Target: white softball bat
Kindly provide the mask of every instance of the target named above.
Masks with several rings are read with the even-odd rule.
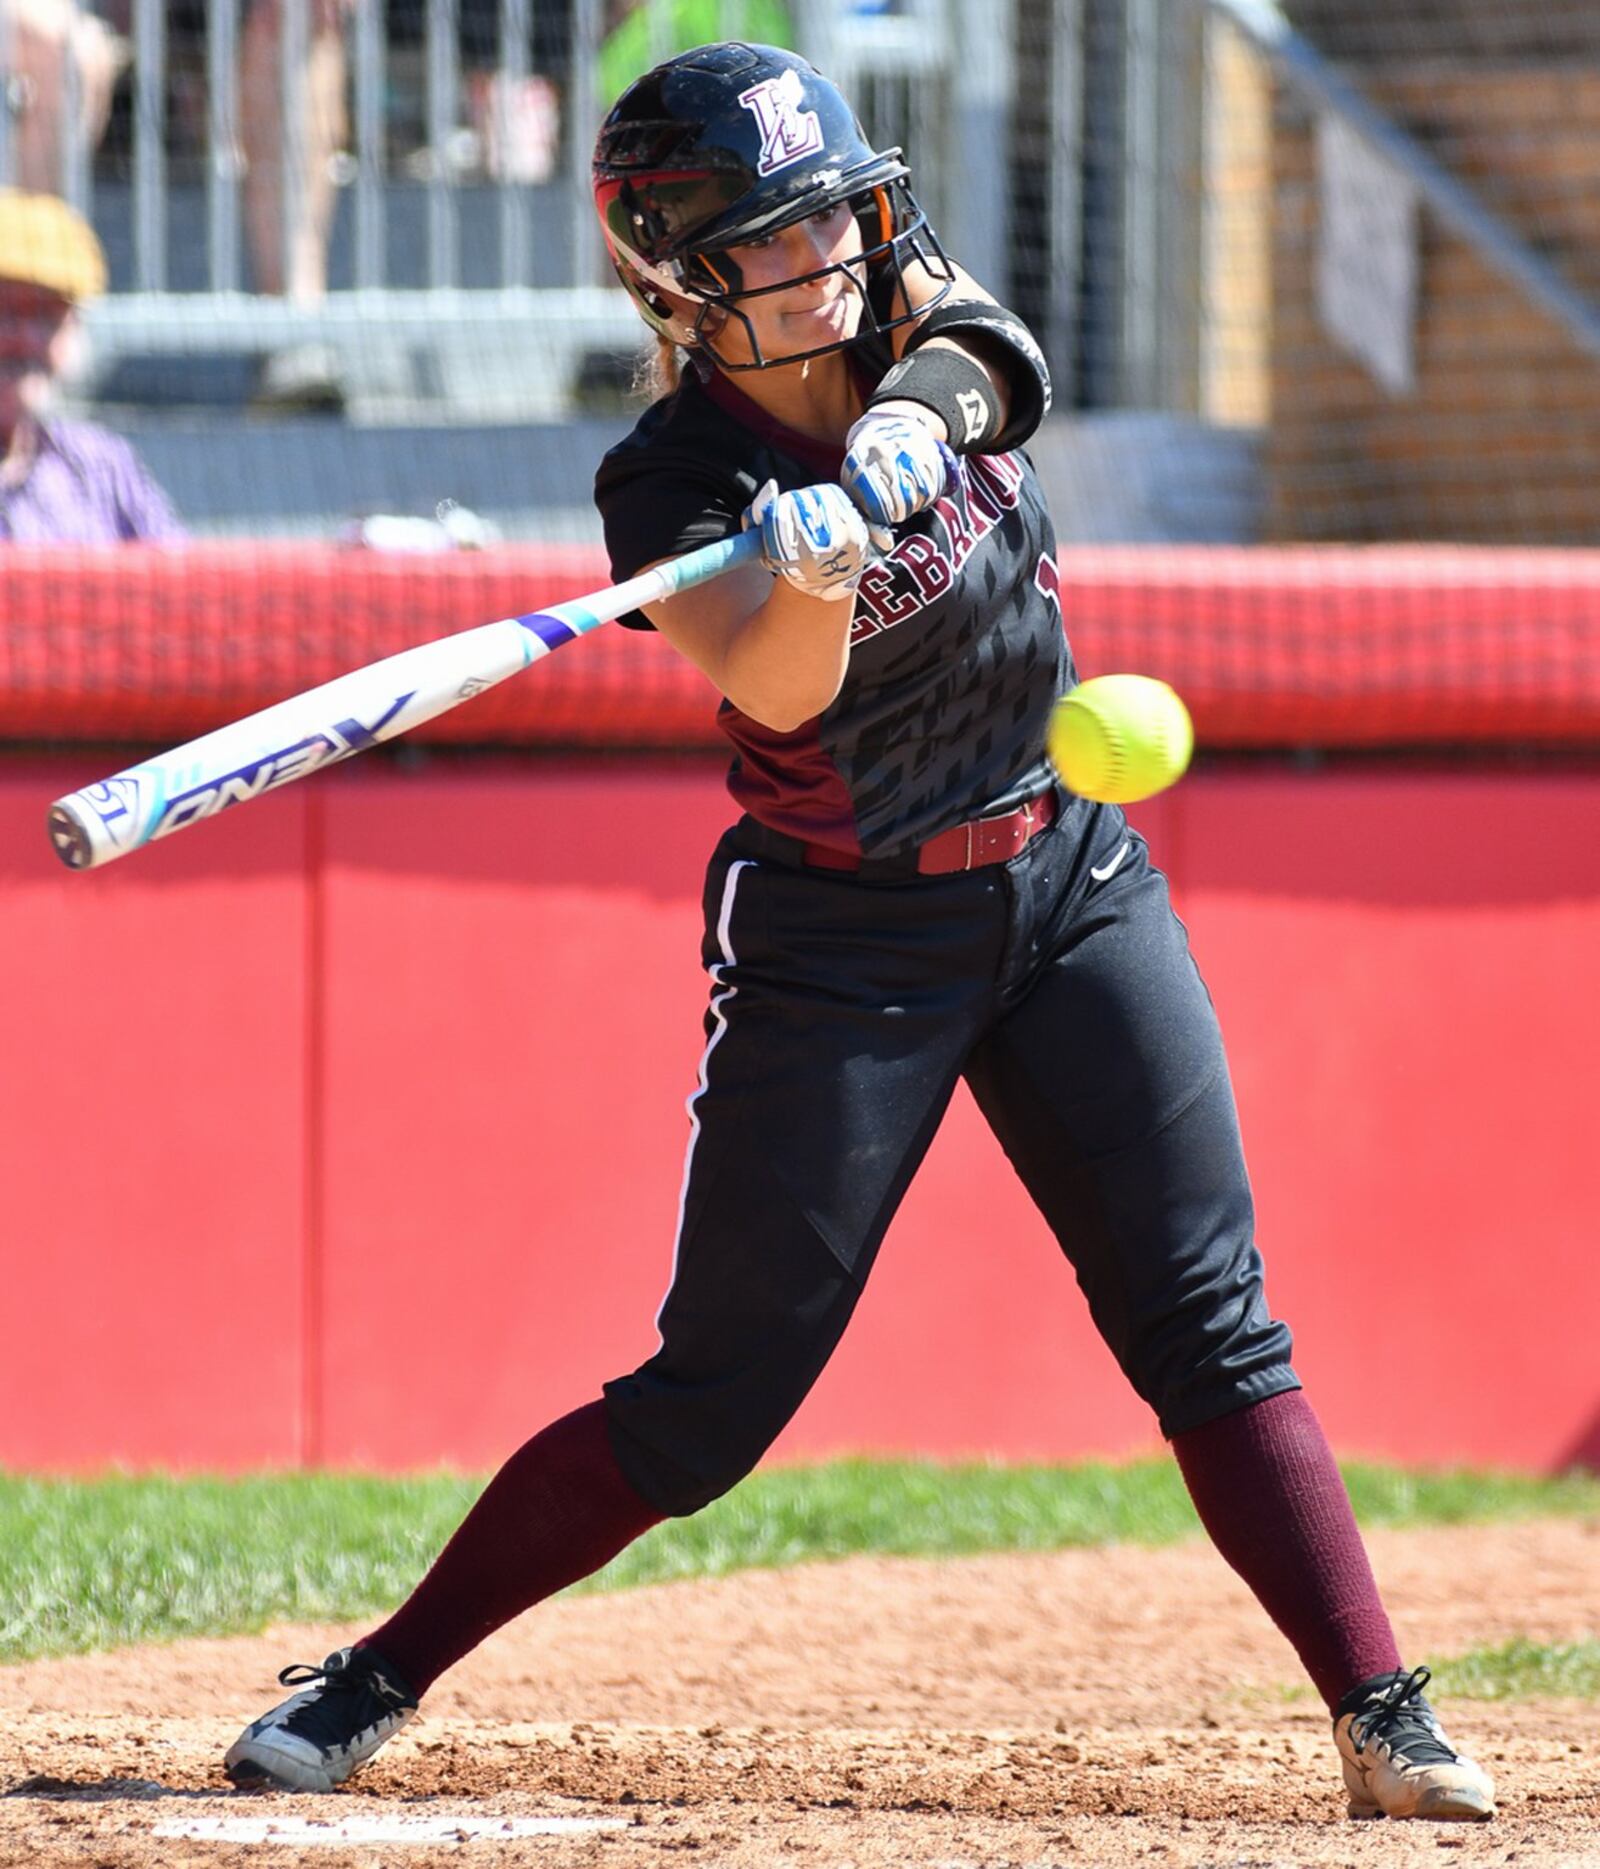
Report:
[[[50,806],[47,828],[56,854],[73,871],[101,867],[152,842],[412,730],[544,658],[555,649],[638,607],[663,600],[760,557],[760,533],[752,531],[698,549],[607,589],[517,617],[476,626],[371,663],[69,794]]]

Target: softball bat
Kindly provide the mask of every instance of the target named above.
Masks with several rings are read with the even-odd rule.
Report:
[[[187,827],[410,731],[524,669],[565,644],[638,607],[664,600],[760,557],[760,533],[752,530],[667,561],[620,584],[528,614],[469,628],[364,666],[55,800],[47,814],[50,840],[61,861],[74,871],[99,867]]]

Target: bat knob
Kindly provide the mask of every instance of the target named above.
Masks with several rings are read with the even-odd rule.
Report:
[[[70,868],[80,870],[90,867],[94,860],[93,848],[88,834],[82,823],[59,802],[49,809],[48,828],[53,848],[62,862]]]

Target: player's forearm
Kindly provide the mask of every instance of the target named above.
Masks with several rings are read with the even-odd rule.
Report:
[[[965,357],[979,368],[988,380],[998,412],[1001,427],[1010,420],[1011,394],[1006,374],[985,352],[981,341],[937,337],[927,341],[922,348],[926,351],[951,350]],[[890,398],[872,404],[879,413],[907,413],[927,424],[940,440],[951,441],[947,423],[936,411],[921,403]]]
[[[827,601],[803,594],[779,577],[765,601],[727,638],[720,669],[712,675],[720,690],[739,711],[776,732],[790,732],[822,713],[837,696],[847,669],[853,600]]]
[[[941,275],[908,268],[904,302],[917,313],[915,322],[893,333],[897,361],[871,406],[878,409],[906,399],[932,407],[946,429],[944,440],[958,452],[1002,452],[1023,445],[1050,411],[1051,395],[1048,365],[1029,327],[957,266],[953,286]],[[950,369],[952,351],[961,362],[966,381]],[[944,357],[947,368],[928,371],[926,366]]]

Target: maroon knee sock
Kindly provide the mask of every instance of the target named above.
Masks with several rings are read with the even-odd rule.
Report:
[[[1247,1584],[1293,1647],[1330,1709],[1360,1680],[1401,1667],[1398,1651],[1341,1476],[1315,1414],[1301,1392],[1291,1390],[1173,1437],[1172,1446],[1200,1519],[1223,1557]]]
[[[449,1667],[513,1617],[568,1584],[594,1572],[661,1518],[625,1480],[609,1444],[603,1403],[597,1401],[563,1417],[525,1444],[497,1473],[411,1596],[389,1620],[362,1639],[392,1664],[419,1696]]]

